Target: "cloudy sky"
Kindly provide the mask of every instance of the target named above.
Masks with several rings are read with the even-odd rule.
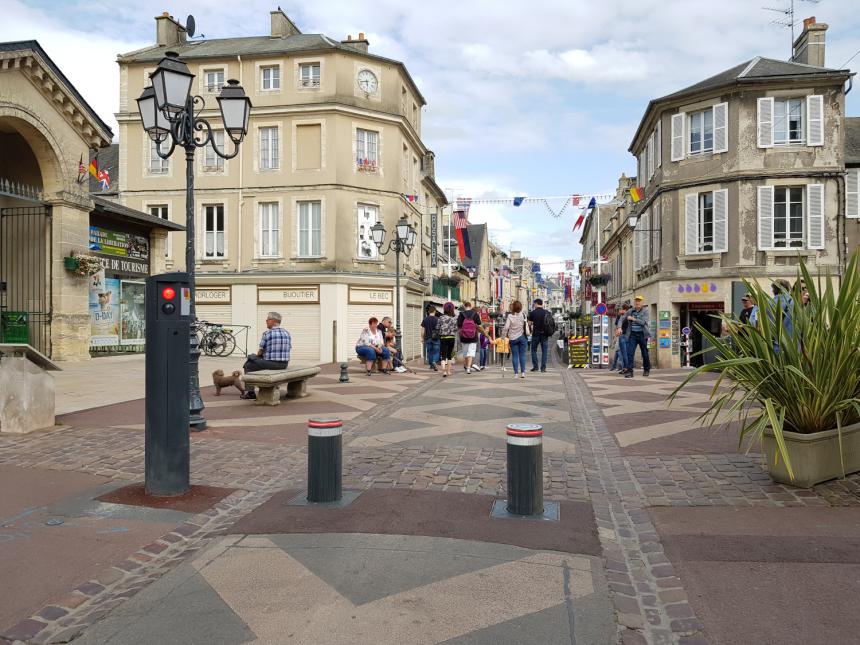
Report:
[[[0,41],[36,39],[104,119],[111,124],[118,102],[116,55],[154,42],[155,16],[166,10],[179,18],[194,13],[199,32],[210,38],[269,34],[269,13],[278,3],[305,33],[323,33],[338,40],[365,31],[372,52],[404,61],[427,99],[422,137],[437,154],[437,181],[450,192],[476,199],[520,195],[549,196],[613,191],[620,173],[635,174],[635,161],[626,150],[649,99],[674,91],[758,55],[785,60],[791,54],[789,29],[771,23],[786,17],[759,7],[787,7],[790,0],[533,0],[518,3],[493,0],[437,0],[433,2],[328,0],[292,4],[287,0],[260,1],[190,0],[182,2],[51,0],[0,0],[4,18],[0,26]],[[489,223],[492,238],[506,248],[511,246],[544,263],[546,274],[560,269],[551,263],[579,257],[580,250],[571,229],[577,212],[570,208],[557,220],[540,203],[520,207],[474,206],[470,220]],[[860,49],[860,17],[856,0],[795,1],[798,20],[811,15],[828,24],[826,64],[838,68]],[[860,99],[855,91],[848,96],[848,115],[860,115]],[[860,68],[860,54],[847,66]],[[550,203],[557,212],[564,202]]]

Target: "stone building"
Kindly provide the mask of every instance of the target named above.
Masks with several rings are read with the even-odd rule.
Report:
[[[162,257],[168,231],[184,228],[89,195],[86,172],[80,173],[80,164],[89,164],[89,151],[109,145],[113,133],[35,40],[0,43],[0,322],[0,333],[6,341],[24,341],[56,360],[89,359],[94,338],[113,339],[117,347],[143,344],[141,282],[149,273],[163,271]],[[89,277],[71,271],[75,254],[98,258],[105,270]]]
[[[845,255],[849,256],[852,252],[860,250],[860,117],[846,117],[844,162],[846,167],[846,192]]]
[[[846,260],[845,95],[851,72],[824,67],[824,33],[828,26],[805,20],[804,30],[795,42],[795,55],[791,63],[758,57],[648,104],[629,149],[638,159],[638,184],[644,188],[645,199],[634,207],[638,220],[633,239],[634,289],[645,296],[657,345],[653,360],[661,367],[678,367],[684,359],[678,331],[697,322],[719,335],[719,322],[711,315],[718,312],[739,312],[744,277],[768,284],[776,277],[794,281],[799,258],[804,258],[813,271],[823,266],[837,275]],[[703,338],[693,331],[693,351],[701,350]]]
[[[268,310],[281,310],[294,339],[294,360],[317,363],[353,358],[356,339],[370,316],[394,316],[395,254],[379,255],[369,232],[374,223],[382,221],[391,238],[395,223],[404,215],[418,233],[418,241],[401,269],[401,315],[406,357],[420,355],[420,318],[434,271],[430,265],[432,232],[431,225],[441,226],[438,210],[447,200],[435,181],[434,156],[421,139],[421,111],[426,101],[403,63],[373,54],[363,34],[338,41],[320,34],[304,34],[281,10],[272,11],[270,34],[240,38],[189,40],[184,27],[168,14],[156,17],[156,42],[151,46],[119,56],[120,76],[120,199],[123,204],[177,222],[185,222],[185,175],[182,154],[162,161],[141,125],[135,102],[165,51],[175,51],[195,75],[193,91],[206,101],[201,115],[212,122],[217,143],[225,141],[215,98],[227,79],[238,79],[253,103],[249,132],[236,157],[225,161],[210,151],[197,150],[195,165],[195,203],[198,318],[249,327],[249,346],[256,344]],[[184,265],[184,240],[180,234],[167,247],[167,267],[180,271]]]

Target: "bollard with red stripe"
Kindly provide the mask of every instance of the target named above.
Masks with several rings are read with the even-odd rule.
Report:
[[[335,418],[313,418],[308,420],[308,486],[307,501],[317,503],[335,502],[341,500],[342,494],[342,421]]]
[[[543,430],[540,424],[509,424],[507,428],[507,482],[508,494],[507,511],[512,514],[528,516],[543,514],[543,487],[542,444]]]

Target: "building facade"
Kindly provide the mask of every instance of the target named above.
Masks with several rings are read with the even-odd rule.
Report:
[[[435,183],[435,158],[421,140],[421,111],[425,101],[403,63],[371,54],[364,34],[338,42],[320,34],[303,34],[282,11],[271,11],[271,34],[254,37],[189,41],[182,26],[168,14],[156,17],[156,45],[120,56],[120,202],[176,222],[185,222],[185,179],[183,154],[160,160],[140,121],[135,102],[165,51],[175,51],[195,75],[193,91],[206,101],[201,115],[212,123],[215,142],[225,144],[215,99],[227,79],[238,79],[253,103],[249,131],[236,157],[225,161],[209,150],[198,149],[195,160],[195,234],[198,318],[248,327],[249,349],[256,345],[267,311],[279,310],[294,338],[294,361],[316,363],[351,359],[358,335],[370,316],[395,318],[395,256],[379,254],[369,230],[382,221],[391,239],[396,221],[405,216],[419,235],[411,254],[401,257],[401,323],[405,356],[420,356],[420,322],[424,302],[431,289],[431,239],[441,239],[439,208],[446,203],[444,194]],[[172,270],[184,269],[184,239],[178,234],[166,248],[166,264]]]
[[[703,337],[695,329],[696,322],[719,336],[720,324],[712,314],[739,311],[744,277],[769,285],[772,279],[796,280],[796,266],[802,257],[813,272],[823,267],[838,276],[848,253],[847,219],[846,205],[856,204],[846,192],[845,139],[845,91],[851,72],[823,67],[825,26],[810,20],[795,43],[795,56],[792,63],[757,57],[680,91],[650,102],[629,148],[638,160],[638,185],[644,187],[645,198],[632,209],[639,219],[632,235],[632,286],[646,298],[656,346],[651,359],[660,367],[680,367],[684,358],[679,330],[692,327],[693,352],[702,349]]]

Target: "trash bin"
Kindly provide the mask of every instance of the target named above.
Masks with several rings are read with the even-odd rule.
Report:
[[[27,312],[22,312],[9,311],[0,313],[0,341],[6,343],[25,344],[29,344],[29,316]]]

